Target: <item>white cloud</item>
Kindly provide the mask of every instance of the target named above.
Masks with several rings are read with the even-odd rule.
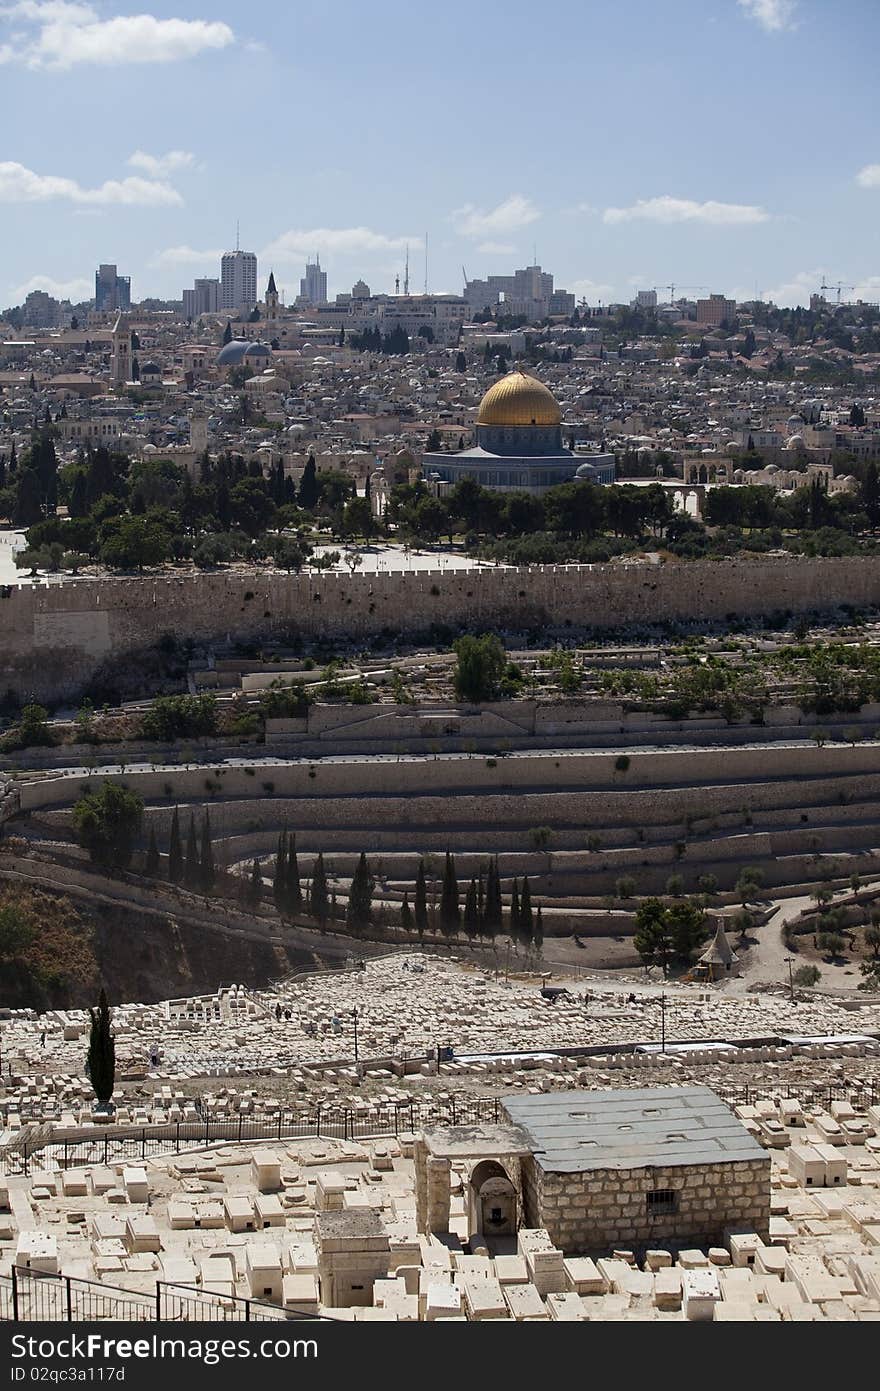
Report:
[[[299,261],[316,253],[334,253],[340,256],[362,254],[383,253],[391,250],[402,251],[409,245],[412,251],[422,244],[420,238],[403,236],[390,237],[366,227],[359,226],[348,228],[318,228],[306,230],[291,229],[281,234],[260,253],[262,258],[277,261]]]
[[[179,150],[172,150],[163,155],[156,156],[137,150],[129,158],[127,162],[129,166],[142,170],[152,178],[161,178],[178,171],[191,168],[195,162],[195,156],[190,152]]]
[[[799,0],[737,0],[740,6],[749,18],[754,20],[765,32],[779,32],[796,28],[794,18]]]
[[[610,284],[595,282],[589,279],[582,278],[563,286],[571,293],[575,295],[578,302],[583,298],[589,303],[607,302],[613,291],[614,287]]]
[[[42,202],[63,199],[77,204],[96,205],[161,206],[179,205],[183,203],[181,195],[167,183],[152,181],[133,176],[120,180],[110,180],[93,189],[85,189],[73,179],[52,175],[40,175],[16,162],[0,162],[0,203],[19,203]]]
[[[856,176],[856,181],[861,187],[868,188],[875,188],[880,187],[880,164],[869,164],[862,168]]]
[[[509,255],[515,253],[516,248],[513,244],[500,242],[488,241],[480,243],[477,247],[477,251],[490,255]]]
[[[769,220],[770,216],[763,208],[753,205],[743,205],[713,201],[700,202],[663,195],[658,197],[637,200],[633,206],[624,208],[609,207],[604,210],[603,221],[608,224],[616,224],[627,221],[644,220],[667,224],[694,222],[715,226],[730,225],[747,225],[761,223]]]
[[[216,268],[223,253],[222,249],[199,250],[186,245],[179,245],[164,249],[153,256],[150,261],[151,267],[202,266],[213,264]]]
[[[472,204],[466,204],[450,213],[450,218],[459,235],[476,239],[493,237],[498,234],[508,234],[528,225],[540,218],[541,212],[529,199],[520,194],[513,194],[489,211],[481,209]]]
[[[12,34],[10,43],[0,48],[0,62],[17,61],[32,69],[66,70],[82,64],[105,66],[172,62],[194,57],[203,52],[226,48],[236,40],[232,29],[225,23],[205,20],[161,19],[149,14],[102,18],[92,5],[58,0],[20,0],[0,9],[0,18],[30,26],[30,31],[23,29]]]
[[[76,303],[94,296],[94,282],[84,277],[61,281],[45,275],[34,275],[11,291],[11,303],[20,304],[32,290],[41,290],[60,300],[68,299]]]

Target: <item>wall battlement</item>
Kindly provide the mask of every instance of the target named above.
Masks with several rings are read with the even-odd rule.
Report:
[[[303,637],[368,637],[382,633],[416,633],[436,624],[475,629],[591,628],[600,631],[671,621],[718,621],[759,616],[773,611],[822,612],[843,605],[880,607],[880,563],[874,557],[739,557],[729,560],[662,564],[617,564],[375,574],[228,572],[70,580],[58,584],[5,586],[0,591],[0,690],[50,700],[75,696],[104,664],[152,647],[166,634],[202,642]]]

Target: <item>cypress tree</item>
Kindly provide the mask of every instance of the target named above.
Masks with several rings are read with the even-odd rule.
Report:
[[[144,872],[146,876],[153,877],[157,875],[159,868],[160,860],[158,847],[156,839],[154,824],[151,821],[148,845],[145,857],[144,866]]]
[[[439,911],[441,931],[444,935],[453,936],[458,932],[461,924],[459,897],[459,888],[456,875],[453,856],[447,850],[446,855]]]
[[[523,942],[529,946],[533,943],[535,930],[533,914],[531,903],[530,887],[527,875],[523,881],[520,900],[520,935]]]
[[[493,937],[503,929],[503,914],[500,877],[496,856],[490,863],[487,878],[483,919],[484,928],[486,935]]]
[[[295,842],[295,836],[291,835],[288,841],[288,851],[285,884],[285,905],[288,912],[292,914],[301,910],[303,898]]]
[[[414,929],[414,922],[413,913],[408,900],[408,893],[405,893],[401,907],[400,918],[400,924],[402,931],[411,936]]]
[[[184,876],[184,869],[182,848],[180,832],[178,807],[175,806],[172,817],[168,861],[168,867],[169,881],[175,884],[181,883]]]
[[[424,861],[420,858],[415,886],[414,903],[414,917],[415,925],[418,935],[422,938],[428,926],[426,881],[425,874]]]
[[[479,918],[477,882],[472,877],[467,890],[464,909],[463,922],[464,931],[467,937],[472,941],[478,937],[480,932],[480,922]]]
[[[509,917],[509,934],[511,939],[518,940],[520,936],[520,904],[517,878],[514,878],[511,894]]]
[[[102,1103],[110,1102],[113,1093],[115,1074],[115,1042],[111,1029],[111,1019],[106,992],[102,987],[100,992],[98,1008],[89,1010],[91,1022],[86,1069],[97,1100]]]
[[[312,511],[318,501],[318,489],[316,463],[314,456],[310,454],[307,459],[300,482],[298,497],[298,503],[301,508]]]
[[[286,828],[279,833],[273,881],[273,894],[275,903],[279,910],[283,912],[285,905],[286,873],[287,838]]]
[[[211,892],[215,885],[216,874],[214,861],[209,816],[205,811],[201,837],[200,872],[200,886],[203,892],[207,894]]]
[[[252,864],[252,868],[250,877],[247,887],[247,901],[253,906],[257,906],[261,902],[263,889],[261,872],[259,860],[255,857]]]
[[[315,862],[309,892],[309,914],[322,926],[327,922],[329,907],[327,882],[322,853],[320,851]]]
[[[370,872],[365,852],[361,852],[351,883],[346,911],[346,924],[349,930],[357,934],[369,926],[372,920],[372,900],[375,882]]]
[[[485,930],[485,888],[484,877],[482,869],[478,877],[477,888],[477,907],[478,929],[478,936],[482,937]]]
[[[194,815],[191,811],[187,840],[186,855],[184,873],[184,882],[188,888],[195,889],[199,888],[201,871],[199,859],[198,844],[195,825]]]
[[[536,911],[532,941],[534,949],[537,955],[541,955],[543,944],[542,910],[540,904]]]

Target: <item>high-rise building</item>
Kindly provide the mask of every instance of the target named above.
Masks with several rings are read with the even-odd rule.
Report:
[[[503,312],[507,315],[523,316],[528,322],[534,322],[546,317],[550,311],[550,300],[554,291],[552,274],[544,272],[538,264],[516,270],[513,275],[491,275],[485,280],[466,281],[464,296],[471,310],[478,311],[488,308],[495,308],[501,301],[503,295]]]
[[[243,310],[251,311],[257,304],[257,257],[255,253],[237,250],[223,253],[221,264],[220,309],[228,313]]]
[[[95,307],[97,312],[127,312],[131,309],[130,277],[118,275],[116,264],[101,264],[95,274]]]
[[[193,290],[183,290],[183,317],[188,320],[194,320],[204,314],[215,314],[220,312],[221,302],[221,281],[216,278],[202,278],[194,280]]]
[[[638,290],[634,306],[640,309],[656,309],[657,305],[657,292],[654,288],[649,290]]]
[[[302,303],[314,306],[322,305],[327,303],[327,273],[321,270],[319,255],[313,263],[307,262],[305,276],[301,278],[299,299]]]
[[[706,299],[697,299],[696,304],[696,320],[698,324],[717,327],[729,324],[735,324],[736,318],[736,302],[720,294],[712,294]]]

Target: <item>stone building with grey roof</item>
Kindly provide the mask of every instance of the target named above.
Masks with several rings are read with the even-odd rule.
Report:
[[[469,1236],[508,1237],[521,1228],[543,1228],[565,1254],[604,1254],[614,1248],[681,1247],[722,1245],[729,1230],[754,1232],[764,1241],[768,1240],[770,1209],[770,1158],[727,1105],[706,1086],[689,1087],[557,1092],[506,1097],[501,1102],[508,1123],[500,1126],[444,1127],[426,1133],[416,1146],[417,1220],[422,1231],[439,1234],[448,1229],[451,1165],[467,1159]]]

